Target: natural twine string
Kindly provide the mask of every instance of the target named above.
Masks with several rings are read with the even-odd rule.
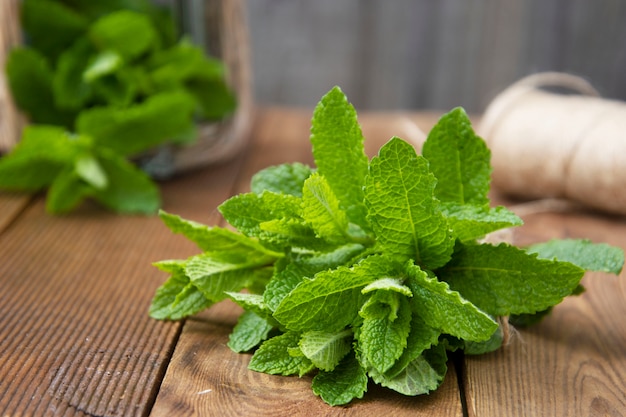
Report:
[[[477,133],[487,141],[492,153],[493,183],[498,189],[509,194],[526,198],[563,198],[575,201],[591,207],[613,213],[626,214],[626,103],[614,100],[602,99],[594,88],[583,79],[568,74],[556,73],[539,73],[523,79],[508,88],[492,101],[485,113]],[[579,94],[558,94],[540,90],[546,86],[567,88]]]

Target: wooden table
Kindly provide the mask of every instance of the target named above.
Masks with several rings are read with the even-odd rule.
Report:
[[[591,273],[583,279],[588,292],[565,300],[541,325],[517,333],[509,345],[494,354],[462,358],[450,370],[441,389],[427,396],[405,397],[372,386],[365,398],[345,407],[330,408],[310,391],[310,377],[275,377],[246,370],[250,355],[233,354],[225,345],[240,309],[226,301],[182,323],[151,320],[146,312],[155,290],[167,277],[150,264],[161,259],[182,258],[198,253],[194,245],[178,235],[172,235],[157,217],[116,216],[90,204],[67,216],[53,217],[45,214],[43,198],[0,193],[0,417],[57,415],[68,416],[314,416],[329,415],[364,416],[626,416],[626,282],[623,277]],[[296,161],[312,163],[308,138],[311,110],[259,109],[247,151],[230,161],[162,183],[165,210],[212,225],[222,223],[215,206],[233,194],[247,191],[251,174],[268,165]],[[521,245],[556,237],[584,237],[626,248],[626,220],[594,213],[537,213],[525,217],[526,224],[515,232],[514,241]],[[389,113],[360,115],[370,156],[393,135],[411,135],[412,121],[428,130],[440,114]]]

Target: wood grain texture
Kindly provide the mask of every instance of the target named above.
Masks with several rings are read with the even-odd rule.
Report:
[[[45,213],[43,200],[38,200],[0,236],[3,260],[0,264],[0,416],[43,415],[144,416],[150,410],[182,324],[149,319],[147,312],[151,298],[165,277],[150,264],[159,259],[185,257],[195,252],[194,245],[169,231],[157,217],[118,216],[89,205],[68,216],[53,217]],[[216,205],[229,195],[240,163],[234,162],[163,183],[165,209],[207,222]]]
[[[199,416],[208,415],[233,416],[321,416],[325,415],[368,416],[392,415],[397,416],[462,416],[462,409],[455,371],[451,368],[442,387],[430,395],[411,398],[372,385],[364,400],[359,400],[346,407],[330,407],[312,393],[310,377],[297,378],[274,376],[248,371],[247,366],[251,355],[233,353],[226,345],[230,333],[242,309],[229,302],[223,302],[186,322],[151,415],[155,417],[177,415]],[[249,191],[249,180],[254,173],[267,166],[296,161],[313,164],[308,138],[312,110],[271,109],[260,112],[253,139],[247,150],[246,160],[235,192]],[[408,129],[403,123],[416,123],[429,130],[437,115],[412,116],[398,115],[391,117],[365,114],[359,117],[366,140],[368,154],[373,155],[380,146],[400,130]]]
[[[291,377],[275,376],[254,372],[247,369],[251,354],[235,354],[226,345],[230,333],[241,311],[239,307],[227,301],[213,307],[192,320],[187,320],[151,416],[162,417],[181,415],[189,416],[286,417],[309,416],[366,416],[377,417],[382,415],[405,416],[462,416],[462,412],[456,375],[451,365],[443,385],[435,392],[425,396],[407,397],[371,384],[363,400],[356,400],[346,407],[329,407],[311,391],[311,377]]]
[[[624,392],[626,385],[626,324],[623,319],[626,315],[626,273],[618,277],[601,273],[590,273],[582,280],[587,291],[580,296],[568,298],[554,309],[553,313],[537,326],[520,331],[508,346],[494,353],[480,357],[466,357],[466,367],[468,403],[475,416],[626,416],[626,398]],[[527,217],[525,225],[515,235],[516,244],[524,245],[553,238],[588,238],[597,242],[606,242],[626,249],[626,221],[622,218],[611,218],[580,212],[559,214],[538,214]]]
[[[0,192],[0,233],[6,229],[11,223],[22,211],[33,197],[30,195],[18,193]]]

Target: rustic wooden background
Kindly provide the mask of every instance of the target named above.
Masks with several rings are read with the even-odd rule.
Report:
[[[358,108],[375,109],[422,108],[447,109],[460,105],[473,112],[481,112],[495,95],[509,84],[526,75],[541,71],[563,71],[586,77],[606,97],[626,100],[626,1],[622,0],[373,0],[247,0],[256,98],[259,103],[312,106],[332,85],[340,85]]]

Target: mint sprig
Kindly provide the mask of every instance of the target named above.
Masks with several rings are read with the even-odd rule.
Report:
[[[496,316],[511,316],[514,321],[533,322],[543,317],[566,296],[579,293],[581,276],[589,269],[619,273],[625,260],[621,249],[580,240],[553,241],[527,249],[482,243],[482,238],[490,232],[523,224],[517,216],[505,208],[489,206],[490,153],[482,139],[475,135],[465,112],[460,107],[443,116],[427,138],[423,155],[417,155],[412,146],[395,136],[369,162],[364,154],[363,139],[355,112],[339,88],[334,88],[321,100],[314,113],[311,138],[316,169],[296,163],[267,168],[252,177],[251,192],[232,197],[218,208],[226,220],[239,231],[201,225],[161,211],[161,216],[171,231],[184,234],[205,252],[180,263],[157,263],[161,269],[171,268],[171,278],[157,291],[151,312],[152,317],[175,319],[194,313],[203,305],[199,293],[212,303],[224,298],[222,290],[245,310],[233,332],[228,345],[236,352],[255,350],[249,368],[256,371],[282,375],[313,375],[312,390],[330,405],[345,404],[364,395],[369,380],[406,395],[420,395],[436,389],[445,377],[448,350],[463,349],[470,355],[496,350],[503,340]],[[227,261],[228,268],[215,268]],[[238,286],[249,290],[238,294]]]
[[[72,209],[85,199],[93,199],[110,209],[122,213],[155,213],[160,205],[159,189],[150,178],[130,163],[143,153],[167,143],[184,145],[196,138],[196,120],[220,120],[231,114],[236,105],[235,95],[225,83],[225,68],[219,60],[209,57],[185,38],[177,39],[174,19],[163,9],[146,0],[80,1],[56,0],[24,0],[21,4],[22,25],[29,44],[11,50],[5,69],[14,101],[33,125],[24,134],[20,144],[0,160],[0,188],[30,192],[48,188],[47,210],[52,213],[63,213]],[[38,138],[34,147],[32,137],[36,130]],[[49,126],[63,129],[63,134]]]

